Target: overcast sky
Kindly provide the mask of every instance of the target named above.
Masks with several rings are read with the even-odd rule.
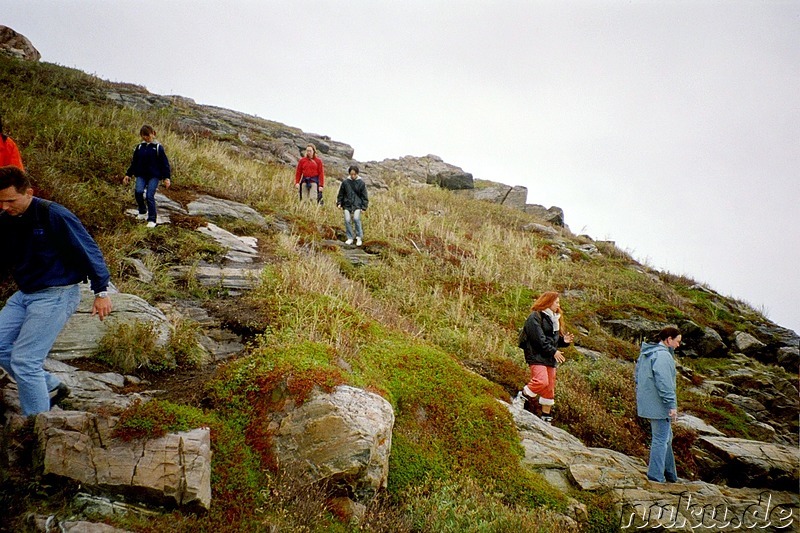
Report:
[[[783,326],[800,331],[800,65],[800,1],[535,1],[350,0],[346,1],[40,1],[0,0],[0,22],[29,37],[45,61],[73,67],[109,80],[145,85],[153,93],[176,94],[280,122],[353,145],[357,161],[435,154],[479,178],[528,187],[528,203],[561,206],[571,231],[609,240],[655,268],[689,276],[722,293],[746,301]]]

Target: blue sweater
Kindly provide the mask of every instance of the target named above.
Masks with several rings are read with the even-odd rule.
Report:
[[[159,143],[155,142],[141,142],[135,148],[131,163],[126,173],[127,176],[144,178],[145,179],[156,178],[160,180],[170,179],[171,175],[171,168],[163,146]]]
[[[23,215],[11,216],[4,212],[0,216],[0,262],[3,272],[9,269],[20,290],[28,294],[50,287],[71,285],[91,279],[91,289],[96,293],[108,289],[110,275],[99,247],[75,215],[59,204],[34,197]]]
[[[658,419],[668,419],[670,409],[677,409],[676,382],[676,367],[672,350],[660,343],[655,344],[643,342],[635,370],[637,408],[638,416],[645,418]]]

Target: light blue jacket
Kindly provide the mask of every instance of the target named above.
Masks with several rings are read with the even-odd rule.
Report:
[[[653,419],[664,419],[669,418],[669,409],[677,409],[676,382],[676,367],[673,355],[674,351],[661,343],[653,344],[643,341],[635,372],[637,408],[638,416]]]

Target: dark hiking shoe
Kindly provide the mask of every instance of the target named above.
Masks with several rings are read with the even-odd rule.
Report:
[[[537,414],[537,410],[538,402],[536,396],[531,397],[521,390],[517,396],[522,402],[523,409],[535,415]]]
[[[553,417],[551,414],[542,414],[540,417],[541,420],[546,423],[552,425]]]
[[[50,406],[51,408],[59,404],[70,394],[70,390],[64,383],[60,383],[58,386],[49,393],[50,399]]]

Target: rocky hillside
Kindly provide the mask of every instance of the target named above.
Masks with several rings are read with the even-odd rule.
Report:
[[[38,53],[22,50],[25,39],[8,29],[0,31],[13,57],[0,56],[5,131],[17,141],[39,194],[69,206],[86,224],[103,248],[117,288],[112,316],[102,323],[90,316],[89,294],[54,346],[46,365],[72,389],[65,403],[29,421],[20,417],[14,381],[2,378],[3,425],[0,481],[1,531],[380,531],[608,531],[659,526],[688,531],[699,526],[730,532],[754,523],[763,530],[790,530],[800,517],[798,487],[798,335],[704,285],[641,265],[612,245],[570,233],[560,209],[526,204],[525,189],[483,181],[432,155],[360,163],[371,194],[363,248],[345,246],[340,213],[334,208],[335,182],[326,187],[324,206],[298,204],[292,184],[294,164],[307,141],[316,144],[334,180],[353,162],[354,150],[345,143],[235,111],[200,105],[184,97],[153,95],[140,86],[107,82],[74,70],[39,62]],[[652,484],[644,476],[649,428],[636,417],[631,374],[639,343],[668,323],[684,331],[684,344],[678,352],[680,417],[675,444],[682,484]],[[575,342],[559,372],[555,425],[550,426],[521,408],[514,398],[528,374],[515,335],[537,293],[558,289]],[[119,183],[142,123],[154,124],[175,168],[174,186],[159,195],[159,226],[149,230],[134,219],[132,192]],[[15,289],[5,281],[0,299]]]

